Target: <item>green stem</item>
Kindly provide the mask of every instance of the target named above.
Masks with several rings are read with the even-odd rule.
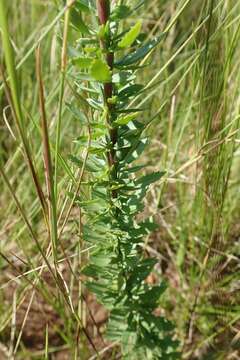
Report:
[[[6,0],[0,0],[0,24],[5,62],[9,78],[9,88],[4,76],[3,71],[0,69],[5,87],[7,97],[12,109],[14,119],[16,123],[18,130],[23,146],[27,162],[42,208],[45,218],[46,216],[46,203],[41,187],[38,176],[34,167],[30,149],[24,129],[24,119],[21,104],[21,99],[18,82],[16,69],[14,59],[14,54],[12,46],[10,39],[9,30],[7,20]]]

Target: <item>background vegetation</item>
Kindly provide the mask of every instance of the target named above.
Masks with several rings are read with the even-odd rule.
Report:
[[[146,129],[150,142],[139,162],[148,164],[146,171],[165,171],[165,175],[150,188],[142,216],[152,215],[159,226],[145,241],[144,248],[146,256],[158,258],[158,263],[147,280],[150,285],[165,280],[169,285],[162,297],[157,311],[175,324],[175,337],[179,340],[183,359],[239,359],[240,318],[239,285],[240,237],[239,216],[239,165],[240,47],[240,2],[232,0],[152,0],[143,2],[142,6],[126,20],[126,29],[133,25],[140,19],[148,39],[164,33],[164,38],[147,58],[148,66],[136,71],[137,79],[148,90],[135,99],[136,106],[145,108],[142,122],[155,118]],[[1,190],[0,195],[0,358],[33,359],[97,359],[97,348],[101,358],[112,359],[122,358],[118,345],[102,339],[108,314],[84,288],[85,278],[80,271],[87,259],[88,249],[81,236],[81,209],[73,204],[71,196],[88,177],[69,161],[69,154],[78,155],[80,150],[76,138],[85,134],[86,129],[68,108],[74,97],[73,88],[75,72],[70,58],[74,53],[78,38],[71,15],[63,0],[1,0],[0,5],[6,9],[13,54],[3,51],[4,35],[1,42],[0,139]],[[52,179],[57,180],[55,203],[51,208],[51,229],[46,228],[45,196],[51,194],[51,178],[46,188],[43,154],[47,165],[46,155],[50,153],[54,164]],[[54,231],[61,235],[57,253],[50,254],[50,242],[54,246]],[[39,103],[39,85],[44,84],[45,100]],[[11,99],[4,83],[10,74]],[[48,132],[41,131],[45,112]],[[68,37],[64,37],[64,26],[69,21]],[[46,136],[49,136],[49,152],[46,153]],[[84,21],[91,22],[90,15],[84,14]],[[60,270],[54,274],[54,262]],[[3,31],[4,18],[0,24]],[[36,75],[36,61],[39,65]],[[89,192],[81,187],[79,191]]]

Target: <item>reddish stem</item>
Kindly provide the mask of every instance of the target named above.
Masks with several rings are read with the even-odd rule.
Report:
[[[98,0],[97,2],[98,16],[100,25],[106,25],[110,15],[110,0]],[[114,177],[116,176],[115,171],[116,171],[115,166],[116,165],[115,152],[114,148],[117,141],[117,129],[111,128],[110,131],[109,133],[111,141],[111,149],[108,155],[108,162]],[[104,84],[104,94],[105,102],[108,108],[108,116],[107,120],[109,125],[111,126],[114,109],[114,105],[110,104],[107,100],[113,96],[113,85],[112,81]],[[113,70],[114,58],[114,53],[109,50],[109,39],[101,39],[101,47],[105,50],[106,54],[106,61],[110,69]],[[117,191],[112,191],[112,197],[115,198],[117,197]]]
[[[97,4],[98,14],[99,20],[101,25],[106,24],[108,20],[110,13],[110,1],[108,0],[98,0]]]

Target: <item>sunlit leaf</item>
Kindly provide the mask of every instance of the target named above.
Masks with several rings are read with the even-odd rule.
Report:
[[[131,46],[136,39],[139,34],[141,30],[142,25],[142,21],[140,19],[124,36],[120,42],[118,44],[119,47],[122,48],[126,48]]]
[[[81,69],[87,69],[91,67],[93,60],[92,58],[84,57],[77,57],[79,58],[74,58],[72,59],[72,63]]]
[[[109,67],[105,62],[100,59],[96,59],[98,60],[94,60],[91,66],[90,72],[91,70],[91,75],[96,81],[103,82],[107,82],[111,80],[111,72]]]

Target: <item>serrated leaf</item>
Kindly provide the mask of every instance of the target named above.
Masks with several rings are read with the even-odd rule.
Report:
[[[109,66],[104,61],[100,59],[97,59],[93,61],[93,62],[90,69],[91,76],[97,81],[102,82],[106,82],[111,81],[111,72]]]
[[[140,19],[124,36],[120,42],[118,44],[119,47],[122,48],[126,48],[131,46],[136,39],[139,34],[141,30],[142,25],[142,21]]]

